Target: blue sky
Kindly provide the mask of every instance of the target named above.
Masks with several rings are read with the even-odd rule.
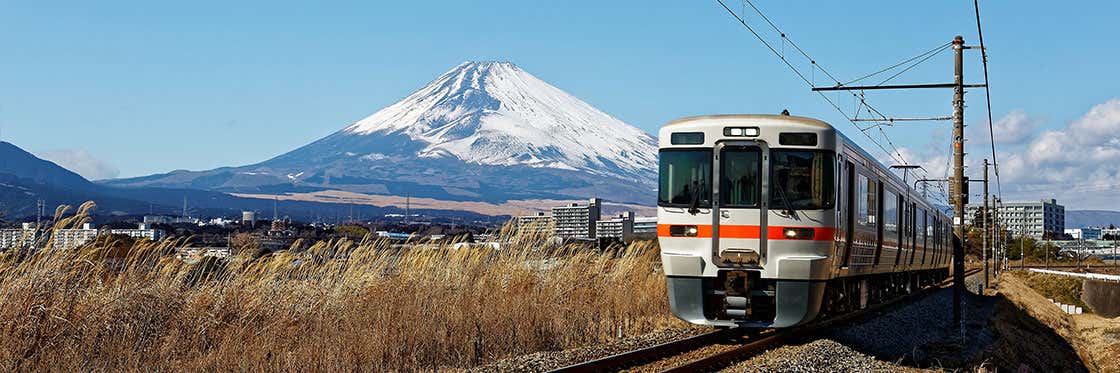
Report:
[[[0,2],[0,127],[0,138],[96,178],[137,176],[176,169],[196,170],[258,162],[325,136],[394,102],[466,59],[506,60],[631,124],[651,132],[670,119],[697,114],[743,112],[777,113],[783,109],[833,122],[852,137],[860,137],[833,108],[814,94],[714,1],[678,2],[623,1],[308,2]],[[1105,193],[1120,187],[1120,175],[1109,130],[1120,125],[1120,116],[1111,117],[1118,80],[1115,18],[1120,5],[1105,1],[1068,7],[1040,1],[981,2],[990,57],[994,115],[1006,127],[997,143],[1008,152],[1005,173],[1010,198],[1033,199],[1062,191],[1060,178],[1038,178],[1037,168],[1053,166],[1056,176],[1088,172],[1100,182],[1081,192]],[[977,42],[971,1],[907,2],[824,2],[799,0],[755,2],[798,44],[842,80],[854,78],[932,48],[961,33],[970,45]],[[942,164],[948,147],[948,127],[945,123],[891,128],[886,131],[912,162]],[[949,115],[950,91],[929,92],[868,92],[869,102],[890,116]],[[986,122],[981,90],[968,94],[969,159],[986,157]],[[895,82],[950,82],[952,58],[947,51],[899,78]],[[1069,168],[1071,160],[1040,157],[1031,148],[1098,149],[1101,157]],[[1105,140],[1091,138],[1054,145],[1043,141],[1050,130],[1060,134],[1084,127],[1101,130]],[[1070,200],[1072,207],[1120,207],[1116,199],[1079,194],[1057,195]],[[966,81],[982,81],[977,50],[967,53]],[[764,31],[766,26],[750,12],[748,22]],[[850,112],[856,106],[850,97],[838,101]],[[744,9],[737,0],[726,0],[736,12]],[[763,35],[780,47],[776,33]]]

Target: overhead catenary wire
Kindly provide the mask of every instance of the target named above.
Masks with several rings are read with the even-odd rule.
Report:
[[[998,198],[1002,199],[1002,191],[1000,181],[1000,176],[994,137],[994,126],[991,105],[990,87],[988,70],[986,49],[984,44],[978,0],[974,0],[974,7],[980,47],[984,77],[986,103],[992,158],[992,162],[997,189],[997,194]]]
[[[841,84],[841,85],[846,86],[894,69],[913,61],[924,57],[931,54],[935,54],[943,50],[947,47],[951,46],[951,42],[947,42],[923,53],[915,56],[903,61],[858,78]]]
[[[948,43],[935,50],[935,52],[928,55],[907,67],[884,80],[877,84],[877,86],[881,86],[908,71],[928,60],[938,55],[940,52],[950,48],[952,43]]]
[[[751,33],[801,79],[811,87],[815,86],[813,80],[807,77],[790,62],[740,16],[731,9],[721,0],[716,0],[722,7]],[[822,92],[816,92],[834,108],[869,140],[895,161],[903,164],[907,163],[899,150],[895,147],[893,153],[867,133],[866,129],[860,128],[853,119],[830,98]],[[841,83],[838,79],[821,66],[801,48],[791,40],[749,0],[743,0],[748,4],[775,30],[779,33],[784,42],[788,41],[790,45],[809,61],[814,72],[818,67],[827,76],[836,83]],[[887,116],[861,99],[862,105],[866,106],[868,110],[885,119]],[[855,92],[851,92],[852,96],[856,96]]]

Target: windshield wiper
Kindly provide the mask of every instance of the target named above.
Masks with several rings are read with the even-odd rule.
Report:
[[[785,205],[788,213],[796,219],[797,215],[796,214],[796,209],[792,205],[786,196],[784,189],[779,186],[778,188],[774,188],[778,191],[778,195]]]
[[[700,193],[702,184],[698,184],[700,185],[693,191],[692,199],[688,211],[690,214],[695,215],[700,212],[699,207],[700,197]]]

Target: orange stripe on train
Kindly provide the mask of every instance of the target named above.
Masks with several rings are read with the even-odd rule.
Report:
[[[721,225],[719,231],[719,238],[746,239],[757,239],[761,238],[761,227],[757,225]],[[814,236],[811,240],[818,241],[829,241],[833,240],[837,229],[829,227],[798,227],[770,226],[768,229],[768,238],[772,240],[789,240],[784,235],[784,228],[809,228],[814,230]],[[687,238],[713,238],[713,229],[712,225],[695,225],[698,231],[697,236]],[[658,237],[673,237],[670,233],[670,227],[674,225],[681,225],[688,226],[692,224],[658,224]]]

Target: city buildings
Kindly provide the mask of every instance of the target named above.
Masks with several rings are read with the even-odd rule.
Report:
[[[1059,237],[1065,233],[1065,210],[1064,206],[1057,204],[1055,199],[1049,199],[1036,202],[1002,202],[998,209],[992,209],[993,214],[998,210],[999,225],[1011,235],[1016,236],[1024,235],[1037,239],[1052,238]],[[965,225],[973,225],[978,212],[982,208],[983,204],[968,204],[966,208]]]
[[[588,239],[592,239],[596,238],[596,223],[600,220],[601,214],[601,200],[597,198],[593,198],[589,200],[587,205],[581,205],[577,203],[573,203],[567,206],[555,207],[552,210],[553,219],[555,223],[554,235],[561,238]]]
[[[552,208],[552,216],[541,213],[530,215],[514,217],[511,222],[513,228],[521,233],[544,234],[559,238],[584,240],[597,239],[617,240],[624,242],[628,242],[638,239],[655,239],[657,235],[657,217],[638,217],[632,212],[626,212],[610,218],[605,219],[601,218],[602,203],[600,199],[589,199],[587,204],[583,205],[576,203]]]
[[[124,235],[139,239],[146,239],[157,241],[165,237],[165,231],[151,228],[145,223],[140,223],[136,229],[95,229],[91,223],[86,223],[80,228],[74,228],[56,229],[41,233],[44,237],[39,237],[40,244],[44,244],[49,241],[50,247],[62,249],[76,248],[96,238],[97,236],[111,234]],[[26,223],[19,229],[6,229],[0,230],[0,249],[7,249],[21,247],[34,247],[35,231],[34,224]]]

